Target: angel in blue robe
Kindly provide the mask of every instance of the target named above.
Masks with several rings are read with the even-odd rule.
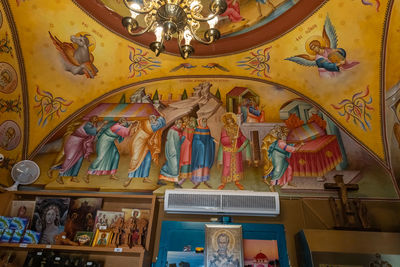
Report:
[[[318,67],[320,77],[336,77],[341,71],[350,69],[360,63],[355,61],[351,62],[346,60],[347,52],[342,48],[337,48],[338,43],[336,31],[327,15],[325,22],[322,36],[312,36],[306,41],[305,48],[308,54],[302,54],[287,58],[285,59],[301,65],[314,67]]]

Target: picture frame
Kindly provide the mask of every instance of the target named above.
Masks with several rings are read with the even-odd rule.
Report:
[[[95,232],[97,229],[104,230],[110,229],[112,224],[120,217],[124,218],[124,212],[120,211],[111,211],[97,210],[94,226],[93,232]]]
[[[43,197],[36,197],[35,209],[31,225],[31,230],[41,233],[41,238],[39,242],[41,244],[55,244],[55,240],[56,236],[63,232],[65,224],[67,217],[70,202],[70,198]],[[48,222],[46,220],[49,218],[52,220]]]
[[[104,247],[109,245],[112,236],[112,232],[109,230],[103,230],[97,229],[96,234],[94,240],[92,244],[93,247]]]
[[[14,200],[13,200],[12,203],[10,215],[10,217],[14,217],[27,218],[31,221],[34,213],[36,201],[32,201]]]
[[[71,226],[65,229],[66,235],[68,239],[73,240],[77,232],[83,231],[86,232],[90,232],[94,231],[96,215],[98,210],[101,210],[103,199],[101,198],[72,198],[70,204],[68,213],[68,217],[65,224]]]
[[[186,252],[182,251],[168,251],[167,254],[167,267],[178,266],[202,267],[204,267],[204,255],[201,253],[197,253],[193,251]]]
[[[279,259],[278,240],[253,239],[249,239],[243,238],[244,263],[245,266],[253,266],[255,260],[257,263],[257,267],[281,266]]]
[[[81,246],[91,246],[93,240],[94,234],[94,232],[79,231],[75,233],[74,241],[76,242]]]
[[[226,264],[239,267],[244,267],[243,252],[242,229],[241,225],[208,224],[207,224],[205,224],[205,254],[204,267],[217,267]]]
[[[138,209],[122,208],[122,212],[124,212],[124,217],[125,221],[132,217],[139,219],[139,218],[143,218],[147,220],[151,219],[150,218],[150,209]]]

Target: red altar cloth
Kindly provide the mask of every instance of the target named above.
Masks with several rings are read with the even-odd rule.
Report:
[[[292,153],[291,157],[287,159],[289,163],[293,168],[294,176],[322,176],[324,175],[342,161],[342,156],[337,139],[335,135],[325,135],[314,140],[306,142],[298,151]]]

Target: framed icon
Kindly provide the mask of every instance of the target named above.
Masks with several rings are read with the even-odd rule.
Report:
[[[238,267],[244,267],[243,255],[242,232],[242,226],[240,225],[207,224],[205,226],[205,257],[204,266],[207,267],[231,266]]]
[[[97,229],[93,244],[92,245],[93,247],[97,246],[102,247],[107,246],[110,242],[112,236],[112,232],[109,230],[101,230]]]

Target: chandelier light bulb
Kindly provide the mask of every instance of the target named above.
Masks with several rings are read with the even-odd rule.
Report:
[[[196,6],[199,5],[199,1],[195,0],[190,4],[190,9],[192,9]]]
[[[184,33],[185,45],[190,45],[190,43],[193,38],[189,30],[187,29],[185,29]]]
[[[131,16],[132,18],[136,18],[139,14],[131,10],[130,9]]]
[[[140,6],[138,3],[134,3],[130,4],[131,9],[138,10],[140,10],[141,7]]]
[[[218,22],[218,15],[223,13],[227,7],[226,0],[210,0],[209,11],[210,15],[205,15],[203,9],[203,3],[199,0],[146,0],[143,6],[128,0],[123,0],[126,7],[130,10],[131,16],[122,18],[122,24],[131,36],[138,36],[148,32],[153,32],[156,38],[156,40],[150,44],[150,49],[158,56],[161,52],[165,50],[164,42],[176,38],[178,41],[178,46],[182,57],[186,59],[194,53],[194,47],[190,45],[193,39],[197,42],[203,44],[208,45],[214,42],[220,38],[220,32],[215,28]],[[199,37],[197,32],[200,28],[200,24],[207,22],[210,28],[205,31],[204,38]],[[145,22],[145,26],[139,26],[139,22],[135,19],[140,15],[144,17],[140,21]],[[184,40],[184,45],[181,44],[183,38]]]
[[[215,28],[215,26],[218,22],[218,16],[215,16],[215,17],[207,21],[208,25],[209,23],[210,28]],[[211,15],[208,17],[212,17],[212,15]]]
[[[161,26],[157,26],[154,32],[156,36],[156,40],[157,42],[161,42],[163,33],[163,28]]]
[[[140,14],[132,10],[140,10],[140,8],[141,8],[139,4],[135,3],[131,3],[133,4],[130,4],[130,7],[133,8],[129,10],[131,14],[132,19],[133,18],[135,18]]]

